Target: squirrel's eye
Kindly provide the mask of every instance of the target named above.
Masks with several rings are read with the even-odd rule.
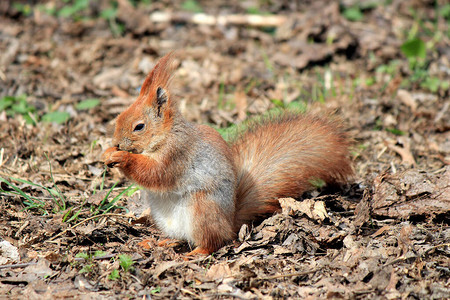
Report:
[[[141,123],[137,124],[133,130],[133,132],[142,131],[144,129],[145,125],[144,123]]]

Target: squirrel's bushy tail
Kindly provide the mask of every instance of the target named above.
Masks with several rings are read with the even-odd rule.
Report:
[[[321,117],[316,115],[287,113],[267,118],[249,125],[248,130],[237,139],[232,146],[233,155],[238,174],[235,229],[238,230],[242,224],[250,222],[258,216],[273,212],[279,209],[278,197],[296,197],[323,181],[328,184],[344,182],[353,172],[350,159],[349,147],[351,146],[351,140],[345,132],[341,122],[331,117]]]

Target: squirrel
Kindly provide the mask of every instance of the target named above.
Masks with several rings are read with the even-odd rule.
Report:
[[[235,238],[241,226],[280,209],[279,197],[297,197],[314,187],[314,180],[321,180],[328,184],[345,183],[353,174],[350,153],[351,140],[341,122],[329,116],[324,117],[309,113],[299,114],[287,112],[250,123],[244,132],[229,145],[217,131],[207,125],[199,125],[186,121],[179,111],[168,87],[174,68],[172,52],[160,59],[146,78],[135,102],[117,117],[112,146],[103,153],[104,163],[109,167],[117,167],[129,179],[143,188],[142,201],[147,201],[151,209],[151,216],[156,224],[168,237],[179,240],[187,240],[197,247],[187,255],[210,254]]]

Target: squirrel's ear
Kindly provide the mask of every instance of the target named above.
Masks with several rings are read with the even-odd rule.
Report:
[[[145,80],[141,88],[140,96],[144,97],[153,91],[155,86],[168,88],[171,77],[176,66],[173,61],[173,52],[171,52],[166,55],[160,59],[153,69],[148,75]]]
[[[168,96],[166,90],[160,87],[158,87],[156,93],[156,102],[158,118],[159,116],[160,118],[161,108],[168,100]]]

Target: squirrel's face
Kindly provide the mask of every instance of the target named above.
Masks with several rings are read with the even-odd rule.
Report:
[[[170,102],[169,97],[165,89],[158,87],[152,92],[146,95],[141,95],[136,102],[118,116],[114,136],[113,143],[119,150],[137,153],[147,153],[156,152],[162,146],[166,139],[168,133],[172,127],[172,123],[174,110]]]

